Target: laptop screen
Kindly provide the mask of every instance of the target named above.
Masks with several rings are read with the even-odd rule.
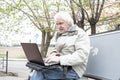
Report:
[[[29,62],[38,63],[36,64],[44,65],[44,62],[38,47],[36,43],[21,43],[23,49],[27,58]]]

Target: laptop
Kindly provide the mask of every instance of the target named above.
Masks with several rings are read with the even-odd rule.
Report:
[[[21,43],[21,45],[25,54],[28,61],[26,65],[28,67],[32,68],[36,70],[38,70],[42,68],[46,68],[53,65],[56,65],[56,63],[52,63],[48,64],[50,63],[45,63],[43,58],[42,57],[41,53],[40,52],[37,44],[35,43]]]

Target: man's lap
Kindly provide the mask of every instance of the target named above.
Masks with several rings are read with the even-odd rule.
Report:
[[[64,80],[78,79],[79,78],[75,71],[72,69],[68,71],[67,72],[65,76],[64,73],[62,69],[60,68],[55,68],[53,69],[49,69],[42,71],[35,71],[31,77],[31,79],[29,80],[59,80],[63,79],[61,80],[66,79]]]

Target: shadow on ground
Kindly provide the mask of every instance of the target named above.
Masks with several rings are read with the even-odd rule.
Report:
[[[9,72],[7,73],[3,71],[0,71],[0,77],[3,76],[1,77],[6,76],[11,76],[18,77],[18,74],[17,73]]]

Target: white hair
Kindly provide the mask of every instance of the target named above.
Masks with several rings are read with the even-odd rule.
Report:
[[[59,12],[55,14],[54,19],[55,24],[58,18],[59,18],[64,20],[70,23],[71,26],[73,26],[74,22],[73,24],[73,20],[70,14],[66,12]]]

